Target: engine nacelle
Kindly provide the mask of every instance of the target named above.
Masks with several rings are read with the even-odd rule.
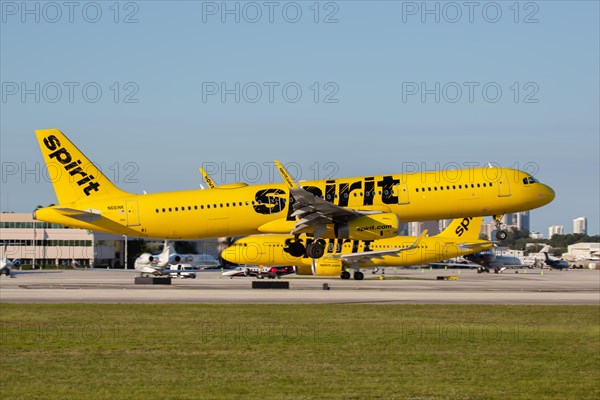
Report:
[[[23,262],[19,259],[16,259],[12,260],[12,263],[14,267],[20,267],[22,263]]]
[[[151,254],[147,253],[142,253],[144,254],[140,255],[136,261],[137,263],[144,264],[150,264],[156,259]]]
[[[170,264],[176,264],[180,263],[181,259],[182,258],[178,255],[171,255],[170,257],[169,255],[168,262]]]
[[[380,213],[357,218],[342,224],[336,224],[334,228],[335,236],[339,238],[358,240],[371,240],[394,237],[398,235],[398,231],[400,223],[398,216],[392,213]]]
[[[295,267],[295,271],[297,275],[329,276],[339,276],[341,273],[343,268],[342,259],[320,258],[322,259],[313,259],[311,266],[299,266]]]

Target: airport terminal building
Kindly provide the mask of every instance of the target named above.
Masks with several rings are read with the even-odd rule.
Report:
[[[122,235],[117,235],[70,228],[63,226],[34,220],[31,213],[0,213],[0,229],[1,257],[11,259],[19,258],[24,265],[51,266],[61,267],[70,266],[74,260],[82,267],[94,267],[105,266],[114,267],[116,263],[123,264],[123,247],[125,239]]]

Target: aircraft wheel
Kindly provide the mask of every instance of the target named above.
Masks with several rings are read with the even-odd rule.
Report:
[[[503,240],[507,238],[507,232],[505,230],[501,230],[496,232],[496,238],[499,240]]]
[[[300,257],[304,255],[306,251],[306,249],[304,245],[299,241],[295,241],[291,243],[290,243],[287,248],[283,249],[287,252],[292,256],[295,257]]]
[[[343,271],[340,276],[342,280],[343,279],[350,279],[350,273],[347,271]]]
[[[364,274],[362,272],[358,271],[357,270],[354,274],[354,279],[357,280],[363,280],[364,278]]]
[[[323,245],[319,243],[310,243],[306,248],[306,255],[311,258],[316,259],[321,258],[324,254],[325,249]]]

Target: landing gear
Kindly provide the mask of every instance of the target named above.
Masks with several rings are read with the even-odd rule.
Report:
[[[290,245],[286,248],[283,249],[292,256],[295,257],[300,257],[304,255],[307,250],[303,244],[298,240],[296,240],[288,244]]]
[[[508,234],[507,234],[506,230],[502,229],[502,225],[501,218],[502,220],[502,215],[494,215],[493,217],[496,230],[496,239],[499,240],[504,240],[506,239]]]
[[[316,242],[309,244],[306,248],[306,255],[311,258],[316,259],[320,258],[324,255],[325,249],[324,245],[318,242]]]
[[[350,279],[351,276],[349,272],[345,270],[340,274],[341,279],[346,279],[344,280]]]
[[[364,278],[364,274],[362,272],[358,271],[357,271],[355,272],[354,273],[354,279],[357,280],[363,280]]]

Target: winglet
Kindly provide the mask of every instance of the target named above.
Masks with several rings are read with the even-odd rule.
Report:
[[[202,174],[203,178],[211,190],[212,189],[213,189],[217,187],[217,186],[214,182],[214,181],[207,173],[204,169],[205,168],[200,167],[199,169],[201,174]]]
[[[427,235],[428,231],[426,228],[421,234],[410,247],[411,249],[413,248],[417,248],[420,244],[424,237]]]
[[[278,170],[282,176],[283,180],[287,183],[290,188],[295,188],[300,186],[295,182],[291,176],[283,166],[278,160],[273,161],[277,165]]]

